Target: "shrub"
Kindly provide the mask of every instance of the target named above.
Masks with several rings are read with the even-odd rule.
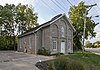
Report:
[[[45,55],[48,56],[52,53],[51,52],[43,47],[39,49],[38,48],[37,54],[41,55]]]
[[[47,69],[49,70],[53,69],[51,70],[85,70],[84,67],[84,65],[77,61],[69,59],[69,58],[62,57],[58,57],[58,58],[51,62],[47,62]]]
[[[58,52],[54,55],[56,55],[56,57],[62,55],[60,54],[62,53]]]
[[[15,46],[13,38],[13,35],[12,37],[8,36],[0,36],[0,50],[14,50],[14,46]],[[16,48],[17,46],[17,41],[16,43]]]
[[[56,55],[54,56],[58,57],[62,55],[64,55],[64,53],[57,52],[57,53],[51,55]]]

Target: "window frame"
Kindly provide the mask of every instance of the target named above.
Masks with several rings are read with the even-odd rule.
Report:
[[[53,51],[57,51],[57,41],[53,41]],[[54,42],[55,44],[55,49],[54,46]]]

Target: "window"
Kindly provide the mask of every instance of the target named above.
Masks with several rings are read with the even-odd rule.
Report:
[[[72,32],[70,28],[68,30],[69,35],[68,33],[69,38],[73,37],[72,36]]]
[[[30,45],[30,49],[32,46],[32,40],[31,36],[29,40]]]
[[[61,36],[64,37],[64,33],[65,35],[64,31],[65,33],[64,28],[62,25],[61,30]]]
[[[72,51],[71,50],[72,45],[71,44],[71,40],[72,39],[68,40],[68,52]]]
[[[57,37],[58,35],[58,28],[56,24],[54,24],[52,28],[52,35],[53,37]]]
[[[57,42],[55,41],[53,41],[53,51],[56,51],[57,49]]]
[[[26,40],[25,37],[23,41],[24,43],[25,44],[26,44]]]
[[[21,42],[23,41],[20,39],[19,40],[19,47],[22,48]]]

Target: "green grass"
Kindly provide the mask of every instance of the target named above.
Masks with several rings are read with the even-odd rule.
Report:
[[[100,70],[100,55],[97,55],[93,53],[88,52],[84,52],[84,54],[82,53],[77,53],[64,56],[62,57],[73,59],[71,60],[75,60],[80,62],[85,65],[83,66],[88,69],[86,70]]]
[[[100,70],[100,55],[97,55],[93,53],[88,52],[84,52],[84,54],[80,52],[76,53],[68,55],[60,56],[56,58],[64,58],[68,61],[67,59],[69,59],[69,62],[76,61],[76,64],[78,62],[79,64],[80,62],[82,66],[83,64],[84,70]],[[48,63],[52,62],[50,61],[48,62],[46,63]],[[56,61],[54,60],[53,60],[54,62]],[[75,62],[72,64],[73,65]],[[73,70],[75,69],[70,69]],[[81,69],[76,69],[79,70]],[[62,70],[64,70],[63,68]]]
[[[94,64],[99,65],[100,63],[100,56],[92,53],[83,53],[85,54],[79,53],[75,53],[77,54],[73,54],[65,56],[66,57],[76,60],[80,61],[87,64],[91,64],[96,65]]]

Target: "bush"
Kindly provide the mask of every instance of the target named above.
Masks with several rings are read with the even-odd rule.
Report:
[[[43,47],[39,49],[38,48],[37,54],[41,55],[45,55],[48,56],[52,53],[51,52]]]
[[[15,46],[13,38],[13,35],[12,37],[8,36],[0,36],[0,50],[14,50],[14,46]],[[17,46],[17,41],[16,43],[16,48]]]
[[[56,55],[54,56],[58,57],[62,55],[64,55],[64,53],[57,52],[57,53],[51,55]]]
[[[59,57],[53,61],[49,62],[47,62],[47,70],[85,70],[84,67],[84,65],[77,61],[69,59],[70,58],[61,57]]]

